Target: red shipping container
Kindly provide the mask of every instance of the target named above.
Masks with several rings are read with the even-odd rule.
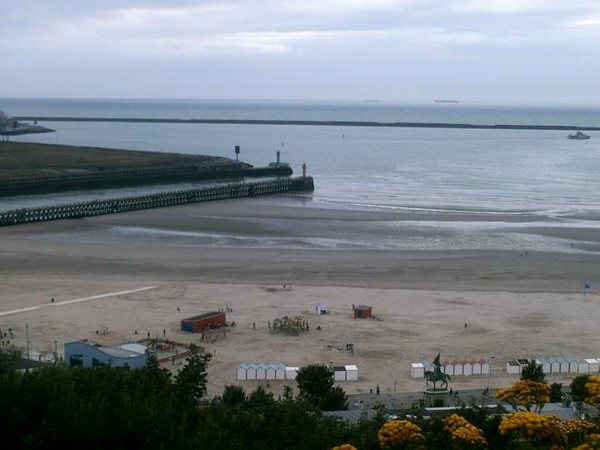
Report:
[[[223,326],[226,320],[226,316],[225,312],[219,312],[213,311],[181,320],[181,328],[183,331],[194,332],[200,332],[207,328],[213,328]]]
[[[372,317],[372,307],[370,306],[360,305],[354,308],[354,318],[368,318]]]

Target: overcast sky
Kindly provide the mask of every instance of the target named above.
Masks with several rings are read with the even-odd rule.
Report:
[[[233,99],[376,100],[402,102],[430,102],[437,99],[499,103],[538,104],[600,104],[600,0],[268,0],[196,1],[174,0],[21,0],[2,3],[0,33],[0,97],[216,98]]]

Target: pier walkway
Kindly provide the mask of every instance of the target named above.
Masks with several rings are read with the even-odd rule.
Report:
[[[235,183],[219,186],[183,190],[169,191],[139,196],[90,201],[53,206],[19,209],[0,212],[0,226],[5,226],[35,222],[69,219],[74,219],[139,210],[180,205],[216,200],[258,196],[289,192],[314,191],[313,177],[301,177],[277,178],[264,181]]]
[[[72,190],[79,190],[94,189],[110,187],[133,186],[191,181],[191,182],[221,179],[238,179],[252,177],[264,177],[287,176],[292,175],[292,168],[287,164],[281,164],[265,167],[255,167],[239,163],[241,164],[226,164],[202,166],[193,165],[177,167],[145,167],[130,169],[105,171],[92,173],[68,174],[27,178],[4,179],[0,181],[0,196],[21,195],[36,193],[62,192]]]

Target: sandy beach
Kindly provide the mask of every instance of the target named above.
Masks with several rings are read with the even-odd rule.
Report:
[[[184,342],[196,342],[214,354],[209,371],[209,392],[217,395],[225,384],[237,384],[234,374],[239,363],[280,363],[298,367],[312,362],[358,365],[360,381],[341,384],[348,393],[365,393],[379,384],[383,392],[421,390],[424,380],[410,378],[410,363],[434,358],[439,350],[443,359],[479,359],[494,355],[490,387],[503,387],[516,379],[505,371],[506,360],[516,358],[570,356],[577,358],[597,357],[597,317],[600,299],[593,289],[583,293],[583,282],[598,281],[599,256],[591,252],[550,253],[489,250],[407,251],[368,249],[333,249],[177,246],[158,240],[152,245],[135,239],[103,240],[106,229],[140,228],[236,235],[280,235],[286,232],[265,227],[269,219],[293,221],[297,224],[319,221],[324,223],[399,220],[398,214],[323,209],[277,201],[245,199],[152,210],[80,220],[43,223],[0,229],[2,248],[0,255],[0,329],[14,328],[14,344],[25,348],[25,326],[29,323],[30,347],[45,354],[67,342],[84,338],[110,345],[143,337],[148,333]],[[180,331],[180,319],[230,305],[233,309],[226,318],[236,323],[225,338],[209,345],[199,342],[199,336]],[[268,322],[285,315],[302,317],[310,323],[310,332],[296,337],[269,333]],[[557,228],[542,231],[591,246],[589,231]],[[484,387],[486,377],[454,377],[452,385],[455,389]],[[351,305],[368,304],[379,319],[353,319]],[[309,304],[320,301],[330,307],[330,315],[309,315]],[[271,388],[279,393],[284,382],[271,382]],[[345,351],[346,342],[354,343],[354,355]],[[239,382],[250,390],[260,382]],[[549,380],[568,382],[569,378],[550,376]],[[459,220],[446,216],[439,220]]]

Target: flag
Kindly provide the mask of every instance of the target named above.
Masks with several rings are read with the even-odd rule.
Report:
[[[586,282],[584,284],[584,289],[591,289],[591,284],[590,284]]]

